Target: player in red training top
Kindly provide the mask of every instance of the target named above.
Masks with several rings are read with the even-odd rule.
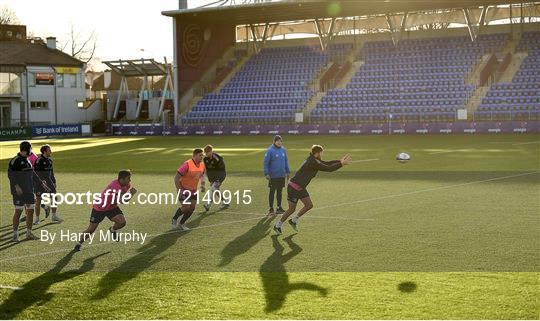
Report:
[[[80,251],[83,242],[93,234],[99,225],[104,220],[105,216],[115,224],[109,228],[109,231],[113,240],[118,241],[117,235],[117,231],[127,225],[122,211],[118,206],[118,204],[121,199],[126,201],[123,196],[128,193],[130,194],[129,199],[138,191],[135,188],[131,187],[131,170],[121,170],[118,174],[118,179],[111,182],[101,194],[99,202],[94,203],[90,219],[90,223],[87,229],[80,234],[79,241],[75,246],[75,251]]]

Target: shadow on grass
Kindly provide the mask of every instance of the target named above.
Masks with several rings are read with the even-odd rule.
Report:
[[[49,288],[53,285],[76,277],[92,270],[95,264],[94,261],[102,256],[109,254],[111,252],[106,252],[89,258],[83,261],[82,266],[78,269],[61,272],[70,262],[76,252],[72,251],[64,256],[52,269],[25,283],[20,290],[14,290],[11,294],[0,306],[0,319],[14,319],[26,309],[31,307],[35,304],[39,305],[43,305],[50,301],[56,295],[53,293],[48,293]]]
[[[266,304],[265,309],[265,313],[270,313],[281,309],[285,301],[288,294],[293,291],[298,290],[316,291],[323,296],[327,296],[328,290],[313,283],[305,282],[291,283],[285,268],[284,264],[302,252],[302,248],[292,241],[293,238],[294,234],[283,239],[292,251],[285,253],[285,248],[280,242],[278,236],[274,235],[272,237],[274,251],[266,260],[262,265],[260,269],[260,275],[265,293]]]
[[[260,220],[251,228],[245,233],[239,236],[227,244],[220,252],[221,260],[218,266],[223,267],[229,264],[237,257],[247,252],[254,246],[263,239],[270,233],[269,231],[273,218],[265,217]]]
[[[191,230],[187,231],[172,231],[168,233],[160,234],[152,238],[150,242],[138,249],[139,253],[125,261],[121,265],[104,275],[100,280],[98,284],[99,290],[90,298],[93,300],[100,300],[106,298],[125,283],[137,277],[141,273],[160,261],[166,257],[162,254],[176,244],[179,238],[188,234]],[[195,228],[199,226],[203,219],[217,212],[207,212],[209,213],[193,214],[197,216],[188,221],[187,224],[190,228]]]
[[[412,282],[403,282],[398,285],[398,290],[401,292],[406,293],[410,293],[416,291],[417,287],[416,283]]]
[[[13,235],[13,230],[9,228],[9,232],[6,228],[6,230],[0,230],[0,241],[11,240]],[[58,225],[58,223],[48,222],[50,223],[48,223],[33,227],[32,231],[38,231],[43,228],[52,225]],[[24,233],[22,232],[26,231],[26,227],[25,223],[21,223],[19,227],[19,235],[24,237]],[[12,225],[8,226],[12,228]]]

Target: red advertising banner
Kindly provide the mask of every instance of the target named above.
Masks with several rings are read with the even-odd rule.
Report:
[[[36,73],[35,76],[35,81],[36,85],[54,85],[54,74],[50,73]]]

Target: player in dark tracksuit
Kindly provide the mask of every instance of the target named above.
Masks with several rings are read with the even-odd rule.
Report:
[[[50,205],[41,205],[41,197],[43,193],[47,193],[56,194],[56,179],[54,173],[52,156],[52,150],[49,145],[45,145],[40,148],[41,154],[34,166],[35,170],[41,181],[45,181],[50,191],[46,191],[38,184],[36,184],[36,204],[34,225],[39,224],[40,207],[44,207],[46,214],[45,218],[49,217]],[[52,207],[52,223],[60,223],[63,221],[57,213],[57,206]]]
[[[297,223],[299,218],[312,208],[313,206],[307,187],[311,181],[317,174],[318,171],[331,172],[338,170],[344,165],[348,165],[351,160],[350,156],[346,155],[339,160],[325,161],[322,160],[323,150],[322,146],[318,145],[314,145],[309,156],[304,162],[301,167],[290,180],[287,188],[289,208],[275,224],[274,229],[277,234],[282,234],[282,224],[295,212],[298,199],[302,202],[304,206],[300,211],[289,220],[290,225],[297,231],[298,229]]]
[[[204,149],[205,156],[203,160],[205,166],[208,179],[210,183],[210,197],[212,198],[215,191],[219,191],[222,184],[226,177],[226,172],[225,163],[223,157],[217,153],[213,151],[213,145],[207,145]],[[225,209],[229,207],[229,203],[227,203],[221,198],[222,202],[221,209]],[[204,205],[205,210],[209,212],[211,205],[211,201]]]
[[[11,159],[8,165],[8,176],[10,183],[10,189],[13,199],[13,203],[15,207],[13,218],[13,236],[12,240],[15,242],[19,242],[19,224],[22,212],[26,209],[26,217],[28,218],[26,222],[26,240],[36,240],[37,238],[32,232],[32,220],[35,206],[34,187],[34,176],[35,174],[32,165],[28,159],[32,148],[30,143],[25,141],[20,144],[20,151],[15,157]]]

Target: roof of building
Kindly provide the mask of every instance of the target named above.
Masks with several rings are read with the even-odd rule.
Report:
[[[105,71],[111,74],[110,84],[107,88],[105,85],[105,75],[104,73],[99,76],[93,81],[92,86],[92,91],[106,91],[119,90],[122,76],[115,72],[111,71]],[[139,90],[142,85],[142,79],[138,77],[126,77],[127,82],[129,90]]]
[[[48,66],[84,67],[83,62],[57,49],[50,49],[44,43],[25,41],[1,41],[0,44],[0,66],[25,66],[29,65]]]
[[[233,23],[237,25],[245,24],[258,23],[291,21],[318,18],[361,16],[407,12],[428,11],[444,9],[469,8],[492,5],[524,3],[535,2],[531,0],[416,0],[412,1],[398,0],[284,0],[275,2],[268,2],[245,5],[233,5],[164,11],[162,15],[186,19],[227,23]]]

